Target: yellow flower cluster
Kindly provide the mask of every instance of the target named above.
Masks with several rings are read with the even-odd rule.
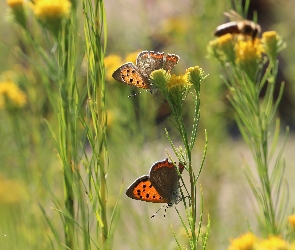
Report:
[[[25,4],[24,0],[7,0],[7,5],[10,7],[11,11],[11,15],[16,23],[17,23],[24,28],[26,28],[26,21],[27,21],[25,9]]]
[[[219,38],[218,38],[216,43],[219,53],[222,52],[223,56],[225,57],[224,60],[233,63],[235,62],[236,55],[235,57],[235,51],[234,46],[235,48],[235,42],[234,38],[232,34],[227,34],[223,36],[222,36]]]
[[[191,84],[188,80],[188,75],[186,74],[182,75],[178,75],[172,74],[170,79],[166,84],[166,86],[168,90],[169,91],[174,88],[188,88],[192,85]]]
[[[264,51],[263,46],[260,39],[257,38],[253,40],[254,41],[247,39],[248,40],[240,39],[239,39],[237,43],[235,45],[235,50],[236,60],[238,64],[241,63],[241,64],[248,63],[253,63],[257,64],[256,62],[261,60],[262,56],[262,54]]]
[[[141,51],[137,51],[127,54],[127,56],[126,56],[124,61],[129,62],[131,62],[135,64],[136,63],[136,59],[138,55]]]
[[[271,236],[267,239],[263,240],[260,242],[258,250],[288,250],[290,249],[290,245],[287,242],[280,238],[276,236]]]
[[[0,176],[0,204],[6,204],[6,205],[18,203],[23,201],[26,197],[25,187],[22,182],[20,182],[16,180],[8,179],[5,177],[1,175]]]
[[[242,35],[238,35],[226,34],[214,40],[209,43],[208,50],[211,55],[216,58],[223,64],[229,63],[232,65],[237,66],[245,72],[250,78],[254,79],[258,69],[260,63],[262,63],[262,58],[263,54],[266,54],[271,62],[274,62],[279,51],[283,49],[285,45],[282,40],[275,31],[270,31],[262,33],[262,39],[257,38],[253,39],[252,37]]]
[[[119,67],[121,66],[122,62],[122,61],[121,57],[117,55],[112,54],[104,58],[104,62],[106,70],[106,78],[109,82],[110,81],[113,79],[112,76],[113,72]]]
[[[211,55],[216,58],[224,65],[229,63],[233,66],[238,66],[241,70],[245,72],[248,77],[255,82],[257,72],[260,64],[262,63],[262,57],[265,51],[262,41],[258,38],[253,39],[247,36],[227,34],[220,37],[211,42],[208,47],[208,50]]]
[[[273,49],[271,48],[276,48],[277,44],[277,42],[279,39],[279,38],[278,34],[274,31],[267,31],[269,32],[264,32],[262,35],[265,47],[270,49],[271,50]]]
[[[292,246],[281,238],[277,236],[271,236],[267,239],[263,239],[263,240],[258,238],[252,233],[247,233],[235,239],[231,240],[231,243],[227,250],[289,250],[293,249]]]
[[[68,0],[35,0],[35,3],[32,8],[36,17],[37,17],[44,20],[53,19],[58,19],[69,16],[71,9],[71,2]]]
[[[224,54],[225,58],[224,60],[228,61],[232,63],[243,63],[256,61],[261,59],[264,51],[263,46],[260,39],[256,38],[253,40],[243,36],[234,36],[230,34],[225,35],[220,37],[210,43],[211,47],[220,54]]]
[[[0,85],[0,109],[5,107],[5,103],[6,105],[8,101],[10,103],[13,105],[18,108],[23,107],[26,103],[26,95],[20,90],[16,84],[10,81],[5,81],[7,82],[1,82]]]
[[[228,249],[229,250],[253,250],[254,248],[254,246],[258,241],[257,237],[253,234],[251,233],[247,233],[237,238],[232,240],[230,245]]]
[[[7,4],[11,9],[12,7],[12,9],[23,5],[24,4],[24,0],[7,0]]]
[[[173,17],[171,18],[165,19],[164,23],[163,24],[163,34],[184,34],[188,31],[189,27],[189,24],[185,17]]]
[[[289,215],[288,220],[290,224],[293,228],[295,231],[295,214],[294,214],[290,216]]]
[[[264,46],[266,53],[273,62],[276,60],[276,57],[279,51],[283,49],[285,46],[285,45],[282,40],[279,36],[275,31],[267,31],[269,32],[265,32],[262,34],[262,38]]]
[[[141,52],[140,51],[136,51],[129,54],[125,57],[125,60],[123,60],[120,56],[113,54],[111,54],[105,57],[104,62],[106,70],[106,78],[109,82],[110,81],[113,79],[112,76],[113,72],[119,67],[123,64],[123,61],[127,62],[131,62],[135,64],[136,62],[137,55]]]

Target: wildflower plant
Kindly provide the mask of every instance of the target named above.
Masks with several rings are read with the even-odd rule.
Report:
[[[13,82],[11,81],[3,81],[5,82],[0,82],[0,109],[2,109],[6,108],[6,109],[11,111],[20,108],[24,107],[26,103],[27,102],[25,93]]]
[[[36,0],[31,6],[35,16],[38,20],[40,22],[45,26],[51,31],[53,35],[57,36],[58,34],[61,30],[63,22],[70,16],[72,4],[69,0]]]
[[[181,75],[172,75],[168,72],[162,69],[158,70],[152,72],[150,77],[152,83],[165,97],[171,110],[173,119],[171,121],[181,136],[182,142],[184,149],[175,146],[167,130],[166,133],[168,139],[178,159],[186,168],[189,174],[190,184],[190,188],[188,191],[181,176],[182,183],[184,188],[181,191],[183,200],[186,210],[187,220],[189,225],[189,229],[177,209],[177,211],[187,235],[191,249],[197,249],[199,242],[205,250],[209,233],[210,222],[208,220],[208,226],[205,233],[201,235],[201,230],[203,215],[203,209],[202,194],[201,197],[201,211],[199,224],[197,226],[197,191],[196,184],[202,170],[203,165],[207,150],[207,134],[206,137],[206,143],[203,158],[197,173],[195,173],[192,160],[192,153],[195,142],[200,116],[200,83],[206,76],[200,67],[195,66],[187,69],[185,74]],[[190,94],[194,97],[194,110],[195,114],[191,132],[189,136],[183,117],[183,107],[185,98]],[[180,249],[181,247],[174,232],[174,236]],[[184,200],[188,196],[188,203]]]
[[[228,249],[229,250],[240,250],[244,249],[249,250],[254,250],[259,240],[254,234],[249,232],[249,233],[244,234],[236,238],[231,240],[231,243]]]
[[[26,24],[27,18],[25,8],[24,6],[25,4],[24,0],[7,0],[7,3],[10,8],[11,13],[13,17],[12,17],[14,21],[20,25],[24,28],[26,28]]]
[[[287,221],[287,232],[286,239],[290,242],[292,242],[295,247],[295,214],[291,214],[293,215],[288,216]]]
[[[105,81],[104,56],[106,47],[106,23],[103,0],[94,2],[88,0],[82,1],[82,5],[84,17],[84,36],[81,40],[78,30],[76,1],[62,0],[57,1],[37,0],[27,5],[21,5],[32,15],[27,18],[33,19],[36,26],[46,35],[38,37],[25,24],[21,24],[19,20],[15,20],[20,26],[25,37],[25,45],[34,49],[37,59],[21,51],[21,55],[39,72],[43,87],[53,109],[53,115],[57,121],[57,128],[50,120],[46,120],[46,124],[54,142],[56,153],[60,163],[63,174],[63,190],[64,195],[62,201],[55,194],[51,186],[49,189],[52,194],[54,202],[54,210],[59,213],[63,228],[62,234],[55,223],[48,215],[47,208],[41,205],[41,209],[51,229],[51,246],[65,247],[69,249],[110,249],[113,224],[117,209],[113,209],[110,223],[107,216],[107,159],[106,136]],[[87,76],[85,84],[79,79],[78,74],[82,62],[81,57],[84,53],[87,63]],[[18,94],[18,106],[25,105],[25,100],[21,92],[13,91]],[[91,220],[96,222],[95,233],[90,225]],[[16,7],[11,0],[7,2],[12,9]],[[90,146],[91,156],[86,148],[88,142]],[[85,47],[79,45],[85,41]],[[44,44],[42,39],[47,40]]]
[[[279,134],[279,119],[276,120],[276,128],[271,139],[271,129],[282,94],[285,84],[281,84],[280,91],[277,99],[274,101],[274,92],[278,67],[277,55],[285,46],[282,40],[275,31],[262,33],[262,39],[240,34],[227,34],[216,39],[210,42],[208,48],[210,56],[217,59],[226,72],[226,76],[222,77],[230,92],[227,97],[234,108],[236,112],[236,119],[239,130],[255,161],[255,169],[258,175],[259,181],[254,177],[255,175],[245,159],[246,168],[245,174],[259,206],[259,214],[257,214],[262,229],[265,235],[272,234],[276,235],[281,233],[284,216],[284,210],[287,200],[286,193],[283,193],[283,181],[282,181],[285,165],[282,155],[286,137],[283,145],[277,154],[275,153],[276,145]],[[262,89],[266,89],[265,96],[261,98]],[[272,167],[271,160],[275,156],[275,162]]]
[[[262,239],[249,232],[231,240],[231,243],[227,250],[290,250],[294,249],[294,244],[293,246],[279,236],[270,236],[266,239]]]

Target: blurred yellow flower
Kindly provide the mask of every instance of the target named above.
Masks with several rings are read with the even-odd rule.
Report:
[[[191,73],[189,74],[194,73],[200,74],[199,73],[203,70],[198,66],[193,66],[195,67],[190,67],[186,69],[186,74]]]
[[[24,0],[7,0],[7,5],[11,8],[20,7],[18,6],[23,6],[24,2]]]
[[[195,67],[191,67],[187,69],[186,70],[186,74],[187,80],[192,86],[193,84],[194,89],[198,92],[200,89],[200,84],[202,80],[206,78],[206,75],[204,75],[204,71],[198,66],[193,66]]]
[[[35,4],[33,5],[33,9],[35,16],[46,21],[48,21],[48,19],[58,19],[69,16],[71,9],[71,2],[68,0],[35,0]]]
[[[288,250],[289,248],[289,244],[285,241],[279,237],[277,236],[270,236],[268,239],[264,240],[261,241],[259,245],[259,250]]]
[[[16,180],[8,179],[3,176],[0,173],[0,204],[14,204],[23,201],[26,195],[25,190],[23,183]]]
[[[248,76],[253,82],[255,82],[256,76],[257,70],[258,72],[259,65],[262,61],[262,55],[264,51],[263,46],[260,39],[256,38],[255,40],[249,39],[238,39],[238,40],[235,45],[235,49],[236,63]]]
[[[218,47],[218,39],[214,39],[213,41],[210,41],[208,47],[207,45],[207,50],[209,54],[209,56],[215,58],[221,62],[222,62],[222,54]]]
[[[137,51],[132,53],[131,53],[126,56],[125,61],[127,62],[131,62],[135,64],[136,63],[136,59],[138,55],[141,51]]]
[[[184,18],[180,17],[172,17],[174,18],[169,18],[165,20],[163,24],[163,28],[164,34],[167,33],[172,33],[181,34],[185,33],[189,29],[189,25],[188,21]]]
[[[178,75],[172,74],[170,79],[166,84],[168,91],[172,90],[174,88],[188,88],[192,85],[191,84],[188,80],[188,75],[186,74],[182,75]]]
[[[267,31],[269,32],[265,32],[262,34],[262,38],[265,46],[271,48],[275,48],[276,46],[277,41],[278,39],[278,35],[276,31]]]
[[[254,250],[254,245],[258,242],[258,238],[252,233],[249,232],[249,233],[244,234],[239,237],[235,239],[231,240],[231,243],[228,249],[229,250]]]
[[[238,41],[235,45],[235,49],[237,61],[238,63],[245,62],[257,62],[257,60],[261,60],[262,56],[262,54],[264,51],[261,41],[261,40],[256,38],[255,40],[238,40]]]
[[[218,38],[217,37],[218,44],[218,48],[225,54],[227,61],[232,62],[236,61],[235,60],[235,54],[234,49],[235,41],[232,34],[227,34],[222,36]]]
[[[21,91],[15,83],[10,81],[5,81],[7,82],[0,82],[0,110],[2,107],[3,109],[6,104],[10,103],[16,107],[21,108],[19,107],[23,107],[26,103],[26,96],[23,91]]]
[[[229,62],[233,64],[235,63],[235,53],[234,49],[235,43],[236,42],[235,37],[231,34],[226,34],[222,36],[217,38],[209,43],[208,50],[209,54],[219,60],[220,62],[225,63]]]
[[[265,51],[272,61],[275,61],[278,53],[282,48],[284,48],[283,42],[282,40],[277,33],[278,32],[272,31],[267,31],[269,32],[264,32],[262,35],[262,40],[264,47]]]
[[[110,125],[114,124],[114,121],[116,118],[114,111],[110,110],[108,110],[107,113],[107,126],[112,126]]]
[[[290,224],[294,229],[295,231],[295,214],[294,214],[290,216],[289,215],[288,220]]]
[[[150,77],[150,79],[153,89],[152,91],[156,91],[154,90],[159,89],[164,93],[167,93],[167,84],[169,81],[171,77],[170,73],[169,73],[163,69],[158,69],[160,70],[155,70],[151,72]]]
[[[7,4],[11,9],[11,11],[14,21],[20,25],[24,28],[26,28],[26,20],[27,20],[24,8],[24,0],[7,0]]]
[[[209,47],[214,51],[216,51],[218,48],[218,39],[215,39],[209,42]]]
[[[113,72],[119,67],[122,65],[122,61],[121,57],[118,56],[114,54],[112,54],[104,58],[104,62],[106,70],[106,79],[110,81],[113,79],[112,76]]]

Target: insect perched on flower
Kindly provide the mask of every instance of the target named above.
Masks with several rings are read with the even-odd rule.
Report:
[[[160,53],[161,52],[147,51],[143,51],[138,54],[136,61],[136,65],[130,62],[128,62],[119,67],[113,74],[112,77],[116,80],[120,82],[140,88],[147,89],[152,93],[155,93],[156,87],[152,85],[149,79],[151,72],[162,68],[167,71],[170,72],[178,62],[180,58],[178,55],[172,54],[168,54],[164,58],[164,52]]]
[[[222,36],[226,34],[240,34],[246,36],[251,36],[252,40],[253,40],[260,34],[261,30],[261,29],[260,25],[255,23],[255,22],[248,20],[243,20],[242,17],[232,10],[230,13],[224,13],[227,15],[232,17],[233,16],[238,21],[234,21],[223,24],[218,26],[215,31],[214,35],[218,37]]]

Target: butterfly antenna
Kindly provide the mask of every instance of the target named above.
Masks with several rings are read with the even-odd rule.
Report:
[[[165,207],[165,209],[164,218],[166,215],[166,211],[168,207],[168,205],[166,204],[164,205],[157,210],[151,217],[151,218],[155,217],[158,212],[163,208]]]
[[[131,95],[128,95],[129,99],[131,97],[134,97],[142,93],[143,92],[139,92]]]

